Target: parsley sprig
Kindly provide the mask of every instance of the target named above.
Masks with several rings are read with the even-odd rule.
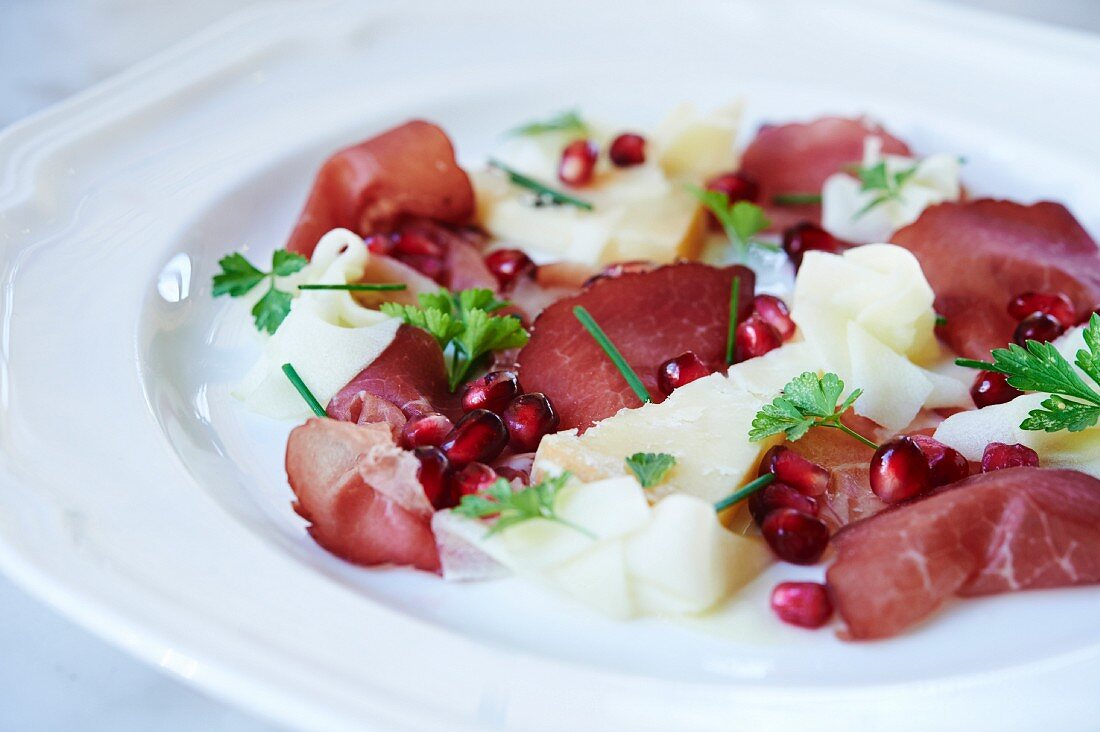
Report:
[[[626,466],[636,477],[643,488],[650,488],[661,483],[670,469],[676,465],[676,459],[672,455],[664,453],[635,453],[625,459]]]
[[[221,272],[214,276],[212,293],[215,297],[226,295],[237,297],[245,295],[265,280],[270,280],[269,289],[251,310],[257,329],[271,334],[275,332],[289,313],[292,300],[291,294],[276,287],[276,278],[289,276],[301,270],[308,262],[306,257],[280,249],[273,253],[271,270],[267,272],[260,270],[239,253],[228,254],[219,261]]]
[[[1024,347],[1014,344],[1005,349],[993,349],[993,363],[968,359],[958,359],[956,363],[961,366],[998,372],[1008,376],[1008,384],[1020,390],[1046,393],[1051,395],[1041,403],[1041,409],[1032,410],[1019,427],[1024,430],[1054,432],[1065,430],[1076,432],[1096,425],[1100,419],[1100,393],[1084,381],[1079,374],[1052,344],[1029,340]],[[1100,387],[1100,315],[1094,313],[1082,334],[1086,348],[1077,351],[1074,364]]]
[[[495,519],[487,535],[492,536],[519,524],[535,519],[542,519],[566,526],[594,539],[595,535],[588,530],[563,518],[556,512],[555,503],[560,492],[564,489],[571,477],[571,473],[565,472],[516,491],[505,478],[499,478],[481,494],[464,495],[458,506],[453,509],[455,514],[472,519]]]
[[[706,208],[712,213],[722,226],[728,238],[733,245],[739,258],[743,260],[751,247],[758,247],[774,251],[780,250],[776,245],[759,239],[757,235],[771,226],[771,222],[761,207],[747,201],[738,201],[731,204],[728,196],[725,192],[703,189],[697,186],[687,186],[687,190]]]
[[[860,192],[874,192],[874,198],[854,215],[853,219],[859,219],[874,208],[890,201],[900,201],[902,188],[906,182],[916,174],[918,168],[917,164],[892,173],[887,168],[886,161],[882,161],[872,166],[855,166],[853,170],[861,185]]]
[[[567,110],[546,119],[532,122],[514,128],[507,133],[510,136],[533,136],[553,132],[569,132],[579,136],[588,136],[589,128],[587,124],[580,116],[576,109]]]
[[[489,289],[469,289],[454,293],[444,289],[436,293],[419,294],[419,306],[385,303],[380,306],[382,312],[428,332],[446,353],[450,348],[450,357],[447,362],[450,390],[454,391],[480,359],[493,351],[521,347],[528,342],[528,334],[517,317],[493,315],[507,303],[497,300]]]
[[[797,441],[813,427],[824,427],[838,429],[874,449],[878,447],[875,443],[843,424],[841,417],[853,404],[863,392],[857,388],[838,405],[845,386],[843,381],[834,373],[826,373],[822,378],[811,372],[804,372],[787,383],[779,396],[760,410],[754,417],[749,435],[750,440],[758,441],[777,434],[785,434],[788,441]]]

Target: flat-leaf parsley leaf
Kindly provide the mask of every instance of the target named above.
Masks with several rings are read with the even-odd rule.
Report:
[[[447,365],[451,392],[464,381],[471,368],[485,355],[494,351],[521,347],[527,343],[528,334],[517,317],[493,315],[507,304],[496,299],[489,289],[470,289],[452,293],[444,289],[438,292],[419,294],[419,306],[385,303],[380,306],[382,312],[428,332],[445,352],[450,349]]]
[[[595,539],[590,531],[560,517],[555,510],[556,499],[571,478],[571,474],[564,472],[516,491],[505,478],[499,478],[482,493],[463,496],[461,502],[453,510],[457,515],[473,519],[495,519],[487,535],[491,536],[519,524],[535,519],[542,519],[564,525]]]
[[[1023,391],[1034,391],[1051,395],[1041,403],[1041,409],[1032,410],[1019,427],[1024,430],[1054,432],[1065,430],[1076,432],[1096,425],[1100,419],[1100,393],[1085,382],[1073,367],[1052,344],[1029,340],[1024,347],[1014,344],[1005,349],[992,350],[993,363],[962,358],[955,361],[958,365],[997,372],[1008,376],[1008,384]],[[1100,315],[1094,313],[1082,334],[1086,348],[1076,351],[1075,365],[1096,384],[1100,386]]]
[[[804,372],[784,386],[782,392],[771,403],[764,406],[754,417],[749,435],[750,440],[758,441],[777,434],[784,434],[792,442],[801,439],[812,427],[826,427],[840,430],[872,448],[877,448],[876,444],[843,424],[841,417],[854,403],[863,391],[856,389],[838,405],[845,385],[835,373],[826,373],[822,378],[811,372]]]
[[[251,310],[257,329],[269,333],[274,333],[289,313],[292,299],[291,294],[277,288],[275,278],[289,276],[301,270],[308,262],[306,257],[280,249],[273,253],[271,272],[265,272],[254,266],[241,253],[233,253],[222,258],[218,263],[222,271],[214,276],[212,293],[215,297],[226,295],[233,297],[243,296],[265,280],[270,279],[269,289]]]
[[[635,453],[625,459],[627,468],[634,474],[643,488],[649,488],[661,483],[670,469],[676,464],[676,460],[672,455],[664,453]]]
[[[743,260],[751,246],[759,247],[778,252],[778,246],[758,239],[757,235],[771,226],[771,222],[761,207],[747,201],[738,201],[731,204],[728,195],[724,192],[704,189],[694,186],[687,186],[689,192],[706,208],[712,213],[722,226],[728,238],[735,248],[738,257]]]

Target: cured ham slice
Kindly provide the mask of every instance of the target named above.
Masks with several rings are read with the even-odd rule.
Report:
[[[834,530],[882,511],[887,506],[870,489],[869,466],[874,450],[840,431],[832,429],[811,429],[803,438],[787,446],[807,459],[830,470],[830,483],[825,493],[817,499],[821,505],[820,517]],[[874,438],[878,428],[870,421],[850,413],[844,416],[844,422],[861,434]]]
[[[474,213],[474,193],[467,175],[457,164],[452,144],[440,127],[416,119],[334,154],[323,165],[317,174],[305,207],[287,243],[287,250],[309,257],[322,235],[337,227],[347,228],[362,236],[379,231],[388,231],[403,217],[422,217],[455,225],[465,223]]]
[[[873,639],[894,636],[929,615],[951,596],[971,597],[1023,590],[1100,583],[1100,480],[1079,472],[1026,467],[1001,470],[968,478],[922,500],[897,507],[846,528],[833,538],[837,559],[827,571],[827,581],[834,603],[852,639]]]
[[[296,511],[309,522],[308,532],[325,549],[350,562],[370,566],[388,564],[410,566],[429,571],[439,571],[440,565],[434,537],[430,526],[433,510],[417,478],[418,462],[412,454],[397,448],[386,424],[360,425],[326,419],[311,419],[292,431],[287,444],[286,467],[289,483],[297,499]]]
[[[836,117],[824,117],[811,122],[763,126],[742,154],[740,171],[755,180],[760,187],[760,201],[765,207],[775,229],[783,229],[803,221],[820,223],[822,207],[818,204],[791,206],[776,206],[771,203],[776,195],[803,193],[820,194],[825,180],[848,165],[857,164],[863,159],[865,138],[876,135],[883,141],[882,154],[911,156],[908,146],[876,124],[864,118],[852,119]]]
[[[1072,299],[1081,318],[1100,303],[1100,259],[1095,242],[1063,205],[1047,202],[1025,205],[1008,201],[984,199],[942,204],[926,209],[917,221],[893,234],[892,242],[909,249],[917,257],[936,296],[935,310],[947,319],[940,331],[944,340],[956,353],[973,358],[987,358],[991,349],[1005,347],[1011,340],[1016,323],[1005,310],[1011,298],[1026,291],[1063,292]]]
[[[657,369],[665,361],[691,349],[713,371],[723,370],[731,283],[735,277],[741,278],[739,318],[749,315],[754,284],[753,272],[741,266],[718,268],[696,263],[680,263],[646,272],[599,280],[576,296],[563,298],[546,308],[534,323],[531,339],[517,357],[525,390],[545,392],[559,413],[561,429],[584,429],[626,407],[641,407],[641,402],[602,349],[574,316],[573,307],[584,305],[640,377],[656,402],[664,399],[657,386]]]
[[[430,404],[432,408],[456,420],[461,414],[459,398],[450,393],[443,353],[434,339],[423,330],[402,324],[388,347],[330,400],[327,409],[328,415],[336,420],[358,422],[362,415],[365,396],[375,397],[403,410],[412,405]]]

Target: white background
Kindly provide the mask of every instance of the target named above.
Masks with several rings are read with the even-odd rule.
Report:
[[[136,662],[75,626],[0,576],[0,730],[269,730],[274,728],[205,697],[165,675]],[[231,0],[0,0],[0,128],[90,85],[200,29],[250,2]],[[1100,33],[1100,0],[958,0],[968,4]]]

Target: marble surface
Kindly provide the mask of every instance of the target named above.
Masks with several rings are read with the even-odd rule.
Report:
[[[158,670],[142,664],[76,626],[0,576],[0,697],[0,730],[182,730],[273,730],[278,728],[207,697]],[[253,3],[231,0],[0,0],[0,128],[90,85],[204,27],[235,10]],[[955,0],[960,3],[1100,33],[1100,0]]]

